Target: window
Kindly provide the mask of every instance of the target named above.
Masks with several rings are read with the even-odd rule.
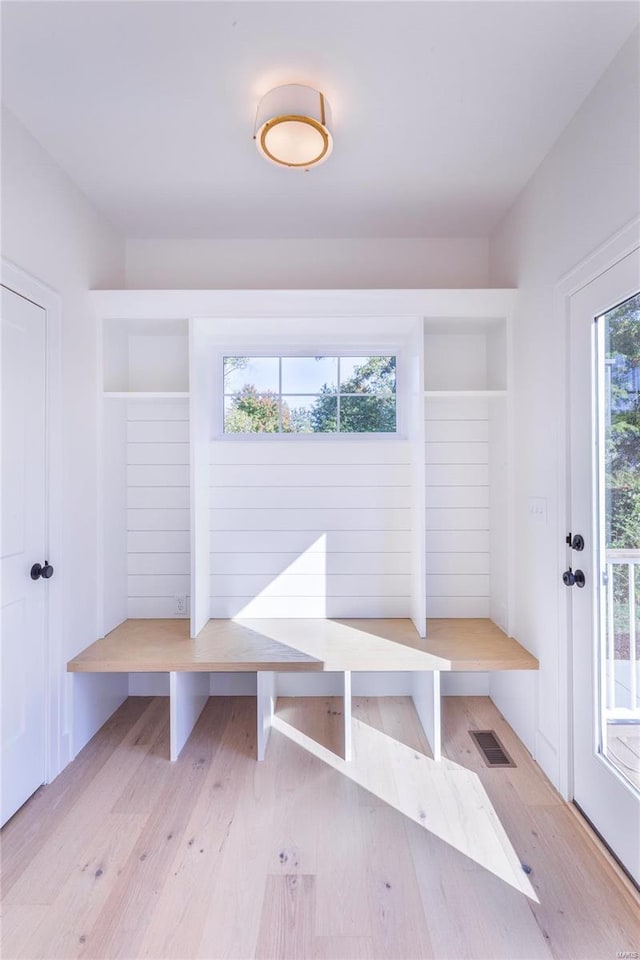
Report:
[[[329,434],[396,433],[396,356],[292,356],[270,357],[225,356],[223,362],[224,400],[224,430],[226,434],[274,433],[283,434]]]

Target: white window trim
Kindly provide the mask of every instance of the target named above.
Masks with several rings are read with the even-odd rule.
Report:
[[[406,348],[396,344],[360,344],[338,345],[332,344],[293,346],[286,344],[253,347],[244,342],[240,344],[230,344],[222,349],[218,344],[211,357],[214,373],[214,422],[211,440],[217,442],[221,441],[236,442],[325,442],[405,442],[408,438],[408,425],[406,420],[408,384]],[[345,432],[323,433],[224,433],[224,391],[223,370],[224,356],[274,357],[311,357],[320,356],[333,357],[396,356],[396,432],[385,432],[349,433]]]

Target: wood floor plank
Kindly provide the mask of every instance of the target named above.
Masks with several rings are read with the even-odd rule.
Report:
[[[540,804],[544,806],[562,803],[561,798],[550,782],[533,762],[530,754],[489,699],[485,697],[444,697],[442,703],[443,736],[446,740],[445,756],[476,772],[487,790],[494,784],[509,782],[524,805],[529,806]],[[485,765],[478,750],[473,744],[467,732],[471,729],[493,729],[502,741],[518,768],[490,769]],[[499,800],[499,790],[495,796]]]
[[[90,783],[105,764],[115,749],[128,735],[150,705],[151,698],[134,697],[126,700],[100,730],[100,735],[92,739],[63,773],[50,784],[40,788],[2,829],[2,898],[6,896],[17,880],[34,858],[45,840],[49,838],[67,816],[70,808],[84,793]]]
[[[53,960],[76,957],[81,953],[87,938],[87,931],[91,930],[107,899],[117,884],[121,872],[144,827],[147,818],[141,815],[109,814],[98,827],[92,839],[90,850],[83,851],[82,859],[77,863],[48,911],[30,928],[29,933],[21,948],[13,949],[10,939],[5,945],[7,957],[47,957]]]
[[[3,905],[0,911],[0,956],[8,960],[20,960],[24,955],[24,949],[31,932],[40,921],[50,916],[47,905],[21,905]]]
[[[201,722],[208,723],[207,714],[215,711],[216,726],[212,723],[212,736],[219,736],[218,748],[204,785],[194,806],[185,832],[186,842],[180,845],[168,872],[140,946],[140,956],[182,959],[196,955],[207,920],[217,908],[214,893],[217,877],[222,875],[221,863],[224,849],[237,814],[239,801],[255,762],[255,747],[246,734],[255,727],[255,701],[251,698],[214,698],[205,708]]]
[[[560,960],[582,960],[586,958],[605,958],[619,951],[636,952],[640,947],[640,912],[630,904],[617,879],[584,832],[575,825],[573,816],[564,804],[551,807],[535,805],[526,812],[526,817],[512,810],[512,819],[517,820],[518,844],[523,860],[531,869],[530,878],[539,899],[538,903],[531,901],[529,906],[554,956]]]
[[[403,815],[391,808],[371,807],[363,811],[365,846],[368,880],[367,887],[373,920],[372,934],[374,957],[384,960],[405,960],[409,957],[430,958],[435,957],[406,834]]]
[[[218,871],[211,889],[211,901],[216,906],[207,915],[195,956],[210,959],[253,957],[256,947],[266,880],[274,861],[269,841],[276,812],[277,783],[284,764],[296,763],[291,760],[291,745],[272,736],[269,743],[266,761],[258,763],[254,760],[248,765],[233,819],[225,839]],[[252,725],[255,730],[255,706]]]
[[[121,872],[119,884],[112,890],[77,956],[93,960],[127,958],[138,955],[138,948],[151,917],[160,891],[171,868],[177,849],[188,842],[185,834],[192,806],[203,788],[216,750],[216,737],[208,716],[202,715],[183,751],[184,761],[181,767],[167,762],[163,788],[159,795],[155,809],[146,819],[145,825]]]
[[[444,960],[469,960],[492,957],[497,960],[548,960],[552,955],[523,895],[489,870],[482,867],[443,841],[407,822],[405,828],[409,839],[420,892],[435,956]]]
[[[443,717],[445,752],[448,757],[463,757],[467,766],[476,769],[508,835],[527,871],[527,875],[539,902],[529,898],[528,905],[551,954],[559,960],[603,959],[619,950],[638,950],[640,943],[640,916],[636,902],[631,901],[626,889],[608,863],[577,823],[574,815],[549,783],[515,735],[489,701],[484,698],[445,698]],[[467,727],[483,727],[488,723],[497,730],[507,749],[518,762],[517,768],[497,770],[486,769],[474,748],[467,746]],[[614,945],[633,943],[634,947]]]
[[[640,949],[639,905],[568,806],[560,798],[487,698],[444,698],[444,761],[433,767],[409,698],[354,700],[354,761],[347,765],[341,758],[339,699],[301,699],[279,711],[264,763],[255,763],[255,698],[211,698],[178,762],[162,760],[167,738],[168,703],[162,699],[128,701],[54,784],[21,810],[3,831],[2,957],[29,960],[140,958],[183,960],[287,956],[325,960],[420,957],[515,960],[598,960]],[[468,737],[469,727],[495,729],[518,764],[513,770],[489,770]],[[527,883],[519,890],[516,874]]]
[[[47,836],[16,882],[4,896],[6,903],[52,903],[84,851],[90,848],[97,825],[111,812],[122,791],[122,784],[141,766],[147,754],[149,740],[162,735],[161,721],[167,711],[167,704],[158,699],[149,703],[145,711],[87,785],[83,793],[66,811],[58,826]]]
[[[303,960],[314,957],[315,947],[314,927],[315,911],[315,877],[302,874],[287,874],[267,877],[258,938],[255,954],[256,960]]]
[[[381,712],[381,698],[358,697],[353,699],[352,710],[352,719],[370,725],[376,729],[383,731],[384,727]],[[374,792],[361,787],[359,791],[359,803],[363,806],[386,806],[385,800]],[[389,787],[391,790],[391,776]]]
[[[314,960],[370,960],[374,955],[373,941],[371,937],[315,937]]]

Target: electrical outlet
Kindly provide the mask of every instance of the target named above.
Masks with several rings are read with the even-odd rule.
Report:
[[[186,595],[176,595],[174,599],[175,600],[174,613],[177,616],[187,615],[187,599]]]

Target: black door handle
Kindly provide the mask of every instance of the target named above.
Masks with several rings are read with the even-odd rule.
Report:
[[[32,580],[36,580],[42,577],[44,579],[49,579],[53,576],[54,568],[49,563],[47,559],[44,565],[37,563],[34,564],[31,569],[30,574]]]
[[[565,585],[569,587],[575,585],[580,588],[584,587],[586,582],[584,572],[578,568],[575,572],[570,568],[562,574],[562,578]]]

